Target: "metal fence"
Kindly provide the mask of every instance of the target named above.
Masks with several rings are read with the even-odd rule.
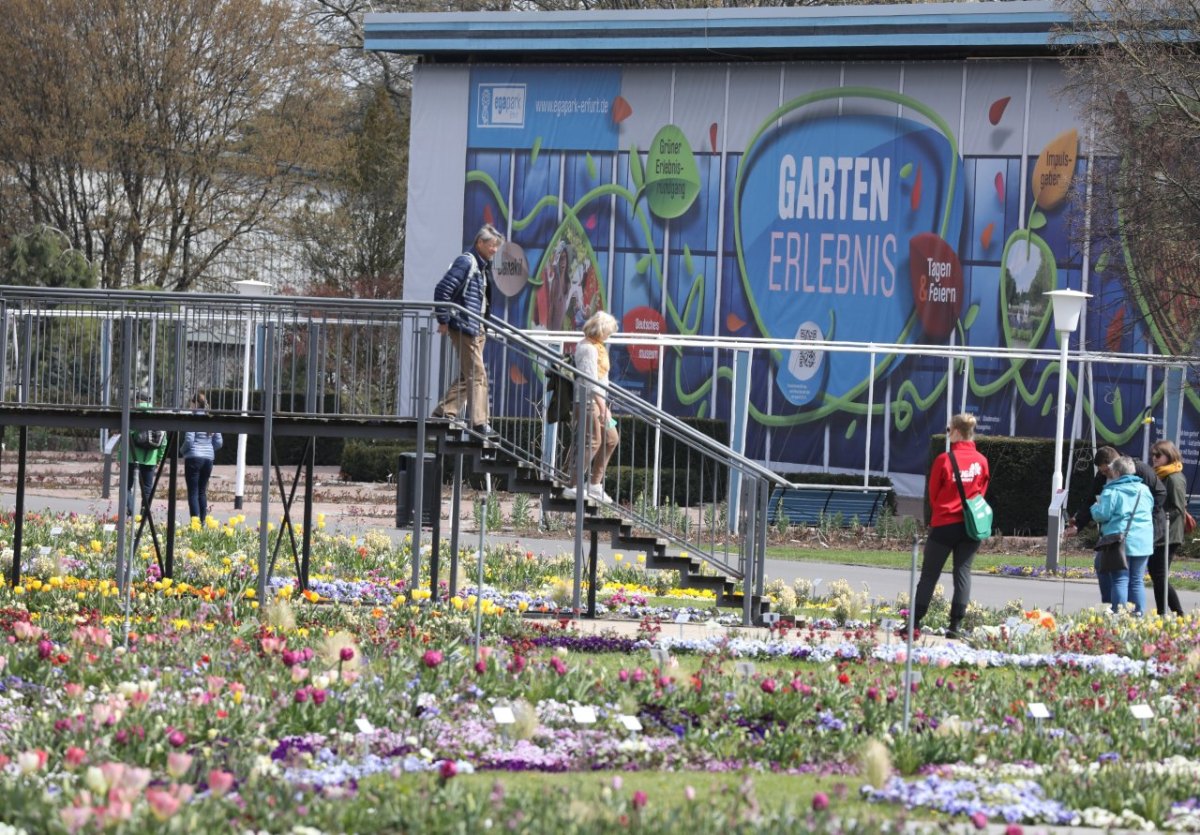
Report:
[[[181,431],[190,425],[189,400],[198,389],[209,394],[208,428],[271,436],[273,426],[292,423],[290,434],[388,437],[415,430],[422,449],[438,394],[459,374],[459,361],[439,334],[433,303],[313,298],[55,290],[0,286],[0,314],[4,325],[0,367],[0,410],[56,424],[98,428],[102,434],[156,422]],[[491,414],[501,452],[539,478],[561,487],[571,483],[580,461],[567,453],[580,422],[546,423],[548,383],[561,374],[575,377],[578,404],[602,389],[619,421],[620,443],[605,480],[604,513],[672,543],[744,588],[748,614],[751,594],[761,594],[767,500],[772,484],[783,483],[771,472],[732,451],[725,441],[672,417],[638,395],[578,376],[556,345],[545,346],[505,323],[489,321],[486,357]],[[138,392],[152,400],[155,409],[131,417],[130,402]]]

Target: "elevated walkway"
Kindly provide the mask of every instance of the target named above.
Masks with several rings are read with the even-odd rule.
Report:
[[[630,392],[576,375],[574,410],[578,416],[594,392],[603,391],[621,424],[622,443],[605,480],[611,501],[563,500],[561,490],[584,465],[573,426],[545,423],[548,380],[576,372],[563,358],[503,322],[488,321],[487,363],[492,419],[500,434],[490,439],[430,417],[434,399],[458,375],[458,361],[439,337],[433,303],[274,297],[241,297],[0,287],[3,345],[0,366],[0,424],[18,427],[17,530],[14,537],[14,579],[20,572],[24,474],[29,427],[58,427],[99,433],[104,449],[140,430],[220,431],[228,437],[262,436],[263,497],[259,529],[268,531],[268,491],[277,491],[284,508],[284,523],[273,535],[261,534],[258,585],[261,594],[284,547],[289,548],[301,583],[307,583],[311,533],[312,477],[316,438],[343,438],[410,442],[422,461],[428,451],[451,477],[454,503],[460,502],[464,471],[480,473],[511,490],[537,496],[545,512],[575,516],[574,609],[583,612],[593,601],[582,600],[585,574],[595,575],[599,538],[608,536],[616,546],[645,552],[647,568],[676,570],[685,585],[714,590],[721,605],[741,607],[747,625],[762,613],[767,509],[771,488],[783,483],[777,476]],[[123,502],[119,502],[117,580],[128,583],[133,541],[150,536],[165,575],[172,571],[176,458],[170,455],[160,468],[171,496],[162,545],[151,513],[130,536]],[[306,438],[302,461],[288,481],[277,462],[276,438]],[[436,584],[440,570],[440,514],[432,514],[430,574]],[[450,577],[457,577],[458,514],[451,514]],[[198,389],[209,393],[210,409],[202,415],[189,411],[186,404]],[[412,519],[422,519],[423,467],[418,467]],[[120,484],[127,484],[127,463],[118,448],[105,467],[120,467]],[[155,407],[131,409],[134,392],[146,392]],[[414,548],[413,583],[421,576],[420,548]],[[426,531],[415,526],[413,540],[422,541]]]

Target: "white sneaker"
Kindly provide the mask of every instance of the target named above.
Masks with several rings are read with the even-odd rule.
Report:
[[[591,498],[608,503],[613,503],[612,498],[604,491],[602,482],[589,485],[588,490],[588,494]]]
[[[567,487],[562,490],[561,498],[568,500],[575,500],[577,497],[577,492],[575,488],[571,487]]]

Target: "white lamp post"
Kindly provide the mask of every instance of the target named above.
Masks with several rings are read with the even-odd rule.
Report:
[[[244,349],[243,380],[241,410],[243,414],[248,413],[249,405],[251,351],[254,325],[253,316],[247,315]],[[236,464],[235,483],[234,510],[239,510],[243,508],[244,492],[246,445],[246,434],[239,434]],[[234,285],[240,295],[247,296],[258,296],[269,295],[273,288],[269,283],[257,280],[248,279],[234,282]]]
[[[1092,296],[1084,292],[1066,289],[1046,292],[1053,305],[1054,327],[1059,339],[1060,351],[1053,481],[1051,502],[1048,515],[1049,531],[1046,567],[1051,570],[1056,569],[1062,530],[1062,514],[1065,498],[1062,493],[1065,480],[1062,465],[1062,456],[1064,441],[1068,367],[1068,353],[1070,334],[1077,331],[1084,302]]]

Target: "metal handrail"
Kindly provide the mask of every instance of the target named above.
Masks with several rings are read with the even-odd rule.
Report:
[[[633,428],[611,470],[620,502],[606,505],[634,527],[683,546],[692,556],[747,584],[746,598],[761,591],[765,545],[759,517],[765,517],[767,486],[786,484],[783,478],[626,389],[583,375],[550,346],[504,321],[482,320],[458,305],[429,301],[385,301],[324,298],[0,287],[5,341],[0,376],[0,405],[44,412],[73,408],[105,416],[129,413],[129,393],[149,384],[159,422],[174,420],[198,381],[223,398],[208,409],[216,420],[241,420],[254,435],[271,431],[262,421],[256,433],[251,420],[305,416],[360,421],[427,423],[438,385],[456,374],[447,339],[431,350],[437,311],[454,309],[457,317],[487,325],[491,369],[499,361],[504,372],[490,381],[496,415],[523,419],[505,424],[498,444],[520,464],[563,485],[576,470],[557,466],[558,450],[539,436],[548,374],[571,372],[579,386],[604,391],[615,413],[626,414]],[[252,355],[267,377],[261,406],[247,396]],[[429,381],[412,371],[433,368]],[[241,386],[240,399],[231,392],[234,381]],[[660,488],[669,499],[664,506],[658,502]]]

